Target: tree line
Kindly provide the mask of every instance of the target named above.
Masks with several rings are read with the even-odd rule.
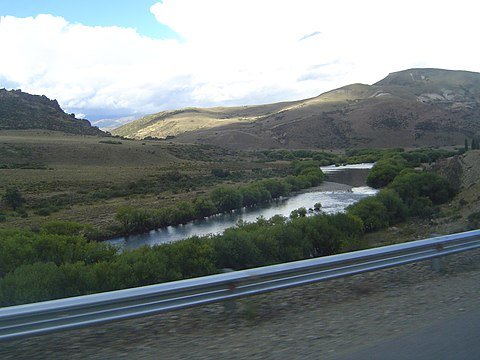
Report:
[[[240,208],[253,206],[273,200],[299,190],[319,185],[326,177],[319,167],[319,162],[312,160],[292,161],[291,170],[291,175],[278,179],[273,178],[255,181],[241,186],[234,186],[222,185],[215,187],[209,196],[195,198],[192,202],[180,202],[174,206],[157,210],[149,210],[130,207],[122,207],[117,211],[116,218],[121,225],[121,232],[128,234],[142,232],[152,229],[181,224],[194,220],[200,219],[220,213],[228,212]]]

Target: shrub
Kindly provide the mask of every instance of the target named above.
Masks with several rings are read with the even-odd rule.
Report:
[[[125,232],[129,233],[136,232],[145,231],[149,229],[151,224],[151,218],[150,214],[146,211],[142,209],[137,209],[129,207],[121,207],[117,212],[115,217],[121,224]]]
[[[467,219],[468,221],[468,225],[469,229],[476,229],[480,228],[480,211],[476,211],[478,212],[471,213],[468,217]]]
[[[63,289],[64,279],[62,271],[53,263],[39,263],[23,265],[18,268],[12,273],[7,275],[2,279],[0,279],[0,306],[8,306],[28,302],[34,302],[48,300],[63,297],[64,293]]]
[[[409,215],[413,217],[427,218],[428,217],[432,215],[436,212],[436,209],[432,201],[427,197],[416,197],[412,202],[409,209]]]
[[[284,181],[276,179],[267,179],[259,182],[259,185],[265,188],[271,195],[272,199],[278,198],[278,197],[287,195],[290,191],[290,187],[288,183]]]
[[[25,200],[18,188],[7,188],[4,195],[2,199],[5,205],[9,207],[15,211],[22,206],[25,202]]]
[[[214,189],[211,195],[211,199],[214,204],[218,210],[222,212],[226,212],[234,209],[241,208],[243,199],[240,191],[236,189],[229,187],[221,186]]]
[[[202,218],[210,216],[216,213],[218,211],[217,210],[214,204],[210,199],[204,198],[196,198],[193,203],[193,207],[196,217],[201,219]]]
[[[389,189],[383,189],[377,194],[376,198],[384,205],[387,210],[388,220],[389,218],[389,224],[394,224],[405,220],[408,214],[408,208],[397,193],[393,190]]]
[[[230,176],[230,172],[229,170],[225,170],[220,168],[215,168],[211,170],[212,175],[219,178],[226,178]]]
[[[261,202],[262,195],[260,191],[260,187],[250,185],[252,186],[247,186],[240,188],[240,192],[241,192],[243,200],[242,204],[246,207],[255,205]]]
[[[290,217],[291,219],[295,219],[301,217],[305,217],[307,213],[307,211],[305,207],[302,207],[294,210],[290,213]]]
[[[370,197],[361,200],[347,208],[348,214],[358,216],[362,220],[364,227],[365,232],[369,232],[377,230],[388,227],[389,223],[388,211],[384,204],[376,197]]]
[[[308,242],[310,250],[310,256],[316,257],[330,255],[336,253],[340,248],[342,240],[342,233],[328,221],[328,215],[320,215],[308,218],[300,217],[292,220],[292,226],[300,230],[302,234],[303,241]]]
[[[422,197],[427,197],[435,204],[440,204],[449,200],[455,193],[453,189],[445,179],[436,174],[428,172],[417,172],[410,169],[406,169],[399,174],[389,186],[389,188],[395,190],[407,205],[411,204],[415,198]]]
[[[46,234],[55,235],[82,235],[88,227],[82,224],[70,221],[51,221],[46,223],[42,224],[40,228],[42,233]]]
[[[402,158],[398,156],[394,157],[390,156],[382,159],[377,162],[370,171],[367,178],[367,185],[368,185],[374,188],[381,188],[387,186],[403,169],[407,167],[407,161]]]
[[[220,269],[225,268],[231,268],[237,270],[255,266],[260,264],[261,255],[260,251],[253,241],[251,233],[245,230],[239,229],[227,229],[224,234],[213,238],[213,244],[215,251],[215,266]]]

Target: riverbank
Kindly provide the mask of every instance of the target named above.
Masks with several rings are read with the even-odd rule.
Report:
[[[110,243],[122,249],[134,249],[144,245],[152,246],[157,244],[168,243],[186,239],[193,236],[203,236],[222,233],[227,229],[235,226],[240,221],[246,223],[254,222],[261,217],[268,220],[276,215],[287,217],[295,210],[303,207],[308,209],[313,208],[315,204],[320,203],[322,211],[328,214],[332,214],[344,211],[346,207],[365,197],[376,194],[376,190],[368,188],[356,188],[348,185],[332,182],[322,182],[320,185],[295,192],[288,196],[252,207],[246,207],[227,213],[214,215],[201,220],[190,221],[182,225],[170,226],[139,234],[119,237],[109,240]],[[360,189],[364,191],[354,191]]]

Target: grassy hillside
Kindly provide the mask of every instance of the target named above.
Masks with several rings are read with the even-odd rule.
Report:
[[[4,89],[0,89],[0,129],[43,129],[83,135],[107,135],[97,128],[92,126],[88,120],[76,119],[74,114],[66,114],[60,107],[56,100],[51,100],[44,96],[33,95],[17,90],[8,91]]]
[[[184,132],[214,128],[236,123],[248,123],[256,121],[268,114],[274,114],[295,103],[279,103],[269,105],[234,107],[221,107],[205,109],[199,108],[190,108],[170,111],[166,111],[144,117],[113,130],[112,133],[116,135],[140,139],[148,137],[154,137],[163,138],[175,136]]]
[[[256,148],[328,148],[363,147],[383,147],[396,146],[400,147],[461,145],[466,137],[470,138],[480,132],[480,73],[431,69],[411,69],[391,74],[374,85],[354,84],[324,93],[317,97],[300,101],[259,106],[205,109],[189,109],[159,113],[136,121],[114,130],[114,134],[135,138],[176,136],[174,141],[179,142],[211,144],[239,149]]]

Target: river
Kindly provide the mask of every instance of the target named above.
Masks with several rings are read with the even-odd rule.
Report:
[[[329,166],[320,168],[327,174],[329,181],[325,181],[319,186],[285,198],[281,198],[266,204],[250,208],[245,208],[226,214],[220,214],[201,220],[192,221],[186,224],[154,230],[146,233],[111,239],[108,242],[122,249],[134,249],[144,245],[153,245],[181,240],[195,235],[199,236],[222,233],[226,229],[234,226],[239,221],[252,222],[261,216],[268,219],[278,214],[288,217],[293,210],[303,207],[308,209],[313,208],[315,203],[321,203],[321,210],[328,214],[344,211],[346,207],[365,197],[373,195],[378,191],[365,185],[366,176],[373,164],[357,164],[342,166]]]

